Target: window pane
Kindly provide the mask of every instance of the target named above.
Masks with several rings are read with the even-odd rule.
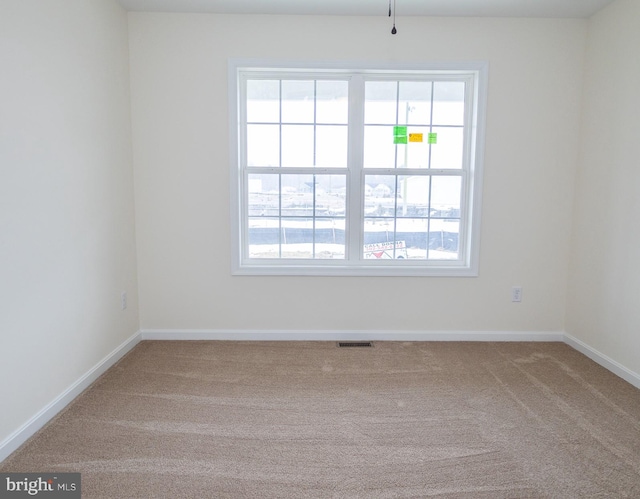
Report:
[[[348,124],[348,81],[321,81],[316,82],[316,123],[343,124]]]
[[[314,202],[313,194],[315,181],[312,175],[282,175],[282,214],[288,218],[282,218],[282,231],[281,235],[282,247],[282,258],[313,258],[313,224]]]
[[[395,219],[388,219],[366,218],[364,221],[364,246],[363,250],[365,258],[389,258],[388,245],[381,243],[391,243],[391,255],[393,255],[393,243],[395,235]],[[386,255],[382,253],[376,255],[376,253],[387,251]]]
[[[279,184],[279,175],[275,174],[262,175],[250,174],[248,177],[248,213],[250,217],[275,217],[279,216],[280,193]]]
[[[315,233],[315,258],[320,259],[345,259],[345,218],[322,218],[316,220]]]
[[[250,218],[248,220],[248,246],[250,258],[279,258],[280,254],[280,222],[278,218]]]
[[[282,123],[314,123],[314,81],[282,80]]]
[[[421,219],[401,218],[397,220],[396,233],[396,241],[402,246],[406,247],[407,259],[427,259],[428,233],[429,222],[428,219]]]
[[[446,260],[457,259],[459,256],[459,228],[460,224],[459,219],[432,219],[430,226],[429,255],[429,260]]]
[[[432,82],[407,82],[403,81],[399,83],[399,111],[398,122],[402,124],[425,125],[430,123]]]
[[[365,215],[372,217],[393,217],[395,212],[396,175],[366,175],[365,180],[364,193]]]
[[[282,167],[312,167],[314,160],[314,139],[313,135],[314,129],[313,125],[282,125]]]
[[[391,168],[395,167],[394,160],[394,156],[396,153],[396,147],[394,143],[394,126],[365,126],[364,137],[364,168]]]
[[[313,242],[314,236],[313,223],[313,219],[309,218],[283,218],[281,228],[282,254],[282,258],[313,258]]]
[[[398,181],[397,206],[396,212],[398,217],[427,217],[429,213],[430,176],[399,176]]]
[[[456,176],[434,176],[431,180],[431,216],[442,218],[456,218],[460,216],[461,190],[461,185],[462,181],[460,177]]]
[[[315,175],[315,215],[319,217],[328,217],[345,216],[346,208],[346,175]]]
[[[275,167],[280,166],[279,125],[247,125],[247,162],[248,166],[258,166]]]
[[[247,80],[247,122],[265,122],[274,123],[279,122],[280,114],[279,91],[279,81],[275,80]]]
[[[282,209],[282,215],[290,217],[304,217],[313,216],[314,208],[314,199],[313,194],[314,180],[313,175],[281,175]]]
[[[433,125],[464,125],[464,98],[465,86],[464,82],[434,82]]]
[[[348,135],[348,129],[346,125],[342,126],[317,125],[316,130],[316,158],[315,165],[319,167],[347,167]]]
[[[464,132],[462,127],[433,127],[432,132],[436,134],[435,143],[431,145],[431,168],[438,169],[461,169],[463,165],[463,148]]]
[[[383,82],[369,81],[365,83],[365,124],[393,124],[397,123],[397,82]]]

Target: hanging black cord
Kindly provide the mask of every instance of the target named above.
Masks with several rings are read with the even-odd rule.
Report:
[[[391,32],[394,36],[397,32],[397,30],[395,25],[396,11],[396,0],[393,0],[394,5],[393,6],[393,26]],[[391,0],[390,0],[389,5],[389,15],[391,15]]]

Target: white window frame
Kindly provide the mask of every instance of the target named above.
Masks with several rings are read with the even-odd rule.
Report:
[[[479,269],[480,229],[482,198],[482,178],[485,136],[485,122],[488,76],[488,64],[484,62],[401,64],[373,63],[285,61],[276,60],[232,59],[228,63],[230,165],[231,266],[233,275],[313,275],[336,276],[477,276]],[[351,78],[370,77],[396,79],[407,76],[436,78],[457,77],[466,78],[472,104],[467,110],[465,130],[471,132],[465,138],[462,180],[461,221],[459,239],[460,260],[371,260],[362,258],[364,209],[363,192],[364,174],[412,174],[424,175],[453,173],[447,170],[403,169],[363,169],[361,155],[364,126],[361,113],[353,112],[354,108],[350,103],[349,128],[349,164],[347,169],[325,168],[313,168],[314,173],[347,174],[346,259],[252,259],[248,257],[247,226],[248,217],[247,208],[248,188],[245,181],[246,152],[242,150],[246,140],[244,136],[244,94],[241,90],[242,76],[247,73],[258,73],[285,78],[293,73],[315,79],[322,75],[347,75]],[[355,99],[364,100],[364,95],[353,96],[350,89],[349,102]],[[296,173],[295,169],[279,168],[279,173]],[[260,169],[266,173],[274,173],[268,169]],[[461,170],[453,170],[454,174],[459,175]]]

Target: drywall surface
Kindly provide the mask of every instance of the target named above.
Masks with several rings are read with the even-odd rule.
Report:
[[[3,441],[138,330],[136,259],[134,223],[132,155],[130,137],[130,108],[127,19],[124,10],[113,0],[63,0],[49,3],[36,0],[3,0],[0,4],[0,234],[0,437]],[[128,309],[121,311],[120,291],[128,292]]]
[[[564,327],[567,271],[586,35],[587,20],[434,18],[400,18],[397,22],[399,33],[392,37],[388,18],[129,13],[137,242],[141,304],[141,329],[242,329],[562,331]],[[465,278],[392,277],[232,276],[230,259],[229,150],[227,68],[229,58],[264,58],[290,60],[411,62],[432,61],[488,61],[489,82],[480,266],[479,277]],[[511,304],[511,286],[523,286],[523,303]]]
[[[640,246],[639,217],[640,203],[640,59],[637,52],[640,42],[638,23],[640,19],[640,0],[619,0],[592,18],[589,23],[580,159],[576,185],[575,219],[570,262],[570,278],[568,292],[567,332],[636,373],[640,373],[640,308],[637,303],[640,284],[640,263],[637,250]]]

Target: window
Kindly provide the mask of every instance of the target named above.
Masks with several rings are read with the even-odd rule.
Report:
[[[233,273],[240,274],[373,275],[477,275],[484,103],[486,91],[486,65],[480,64],[425,68],[362,67],[292,64],[230,62],[231,180]]]

